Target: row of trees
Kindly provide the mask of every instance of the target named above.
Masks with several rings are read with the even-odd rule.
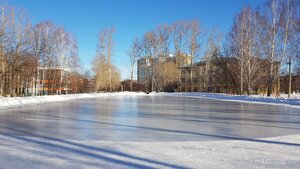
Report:
[[[56,88],[55,93],[62,93],[63,83],[64,71],[60,71],[60,74],[45,70],[57,68],[56,69],[68,70],[69,73],[77,70],[71,69],[78,67],[79,62],[77,42],[75,36],[69,32],[67,32],[63,26],[58,26],[49,21],[44,21],[34,25],[32,25],[30,21],[26,16],[24,11],[11,7],[3,3],[0,7],[1,11],[0,24],[0,82],[0,95],[4,95],[21,96],[29,93],[33,95],[49,93],[50,91],[46,92],[45,90],[51,88]],[[43,88],[43,91],[37,92]],[[57,78],[54,83],[54,78]]]
[[[163,24],[135,39],[127,53],[130,59],[130,66],[131,70],[129,87],[131,91],[135,89],[142,89],[141,85],[135,84],[133,80],[137,60],[143,58],[146,66],[146,76],[144,84],[147,91],[161,90],[169,91],[180,86],[181,76],[180,66],[189,66],[191,70],[195,68],[197,62],[202,61],[206,63],[203,75],[203,89],[207,88],[213,63],[217,59],[222,61],[223,71],[230,72],[231,82],[238,86],[236,93],[242,94],[246,93],[251,94],[254,86],[259,79],[260,75],[264,75],[267,80],[266,84],[269,96],[272,91],[274,82],[278,79],[279,71],[290,75],[289,94],[291,90],[291,74],[299,69],[300,31],[299,8],[300,4],[299,0],[269,0],[255,9],[251,7],[245,7],[235,16],[232,28],[227,35],[215,29],[204,29],[199,20],[181,21],[169,25]],[[70,88],[80,93],[82,84],[79,80],[84,77],[75,69],[79,67],[78,49],[75,36],[62,26],[58,26],[49,21],[44,21],[33,25],[22,10],[15,9],[4,4],[0,6],[1,10],[0,27],[0,95],[24,95],[29,93],[34,95],[41,94],[61,94],[64,87]],[[111,28],[100,32],[96,55],[92,61],[92,65],[95,76],[95,85],[92,91],[115,91],[121,89],[123,85],[128,86],[128,81],[120,85],[120,72],[112,61],[114,50],[114,44],[113,37],[115,30]],[[193,91],[195,73],[190,71],[189,77],[191,84],[190,90]],[[66,70],[64,71],[48,71],[49,69]],[[234,65],[227,62],[234,59]],[[57,91],[49,91],[50,87]],[[68,76],[67,81],[62,78]]]
[[[146,83],[150,83],[145,85],[151,87],[150,91],[159,90],[167,90],[170,86],[168,85],[178,86],[180,79],[180,70],[177,68],[188,64],[192,67],[200,58],[201,54],[204,52],[205,38],[208,32],[203,30],[200,23],[198,20],[193,20],[191,21],[180,21],[175,23],[171,25],[164,24],[159,26],[153,30],[146,33],[140,38],[136,38],[133,42],[131,47],[128,53],[131,63],[131,80],[133,79],[133,75],[135,64],[138,59],[144,58],[149,65],[148,67],[147,74],[149,75],[149,79],[146,79]],[[193,76],[191,71],[190,77],[192,80]]]
[[[268,68],[267,77],[267,94],[270,96],[273,86],[274,81],[278,78],[280,69],[283,73],[286,69],[286,64],[288,61],[290,74],[291,74],[292,63],[296,69],[297,68],[296,61],[299,57],[300,22],[299,9],[300,2],[296,0],[270,0],[256,9],[252,9],[251,7],[246,7],[235,17],[233,26],[231,31],[228,35],[227,38],[225,50],[227,50],[226,56],[230,56],[236,58],[238,62],[237,71],[236,73],[239,80],[240,89],[240,93],[244,93],[244,89],[246,88],[248,94],[251,94],[252,87],[258,78],[257,73],[258,75],[261,65],[261,58],[266,61],[264,66]],[[289,88],[289,93],[292,91]],[[278,64],[281,67],[277,67]]]
[[[217,29],[205,30],[198,20],[177,22],[171,25],[161,25],[152,31],[145,33],[143,37],[134,40],[128,54],[131,61],[131,82],[133,79],[134,69],[137,59],[144,58],[149,62],[148,71],[149,76],[145,84],[151,87],[151,91],[159,89],[167,90],[168,84],[172,82],[178,85],[180,81],[180,72],[177,68],[187,64],[189,64],[192,70],[196,62],[201,61],[206,61],[205,79],[203,83],[207,82],[212,61],[217,58],[223,61],[229,61],[234,59],[235,65],[224,63],[223,67],[226,71],[231,73],[235,84],[239,85],[237,93],[242,94],[246,93],[251,95],[253,86],[255,85],[261,76],[265,75],[267,80],[267,92],[269,96],[272,91],[274,82],[277,80],[280,73],[284,73],[289,71],[290,75],[299,69],[299,62],[300,23],[299,10],[300,2],[297,0],[269,0],[255,9],[249,6],[243,8],[240,13],[235,16],[233,25],[231,31],[227,34],[221,33]],[[167,61],[171,53],[174,55],[175,61],[172,68]],[[193,90],[193,71],[190,71],[191,92]],[[156,61],[160,59],[164,60],[161,63]],[[262,68],[268,72],[261,72]]]

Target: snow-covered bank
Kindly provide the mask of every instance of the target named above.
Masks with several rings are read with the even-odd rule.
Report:
[[[23,97],[0,97],[0,109],[2,108],[15,107],[29,105],[33,104],[37,104],[53,102],[57,102],[71,100],[75,99],[92,98],[102,97],[111,96],[136,96],[145,95],[145,93],[121,92],[117,92],[119,93],[104,93],[84,94],[75,94],[63,95],[43,96]]]
[[[148,95],[142,92],[118,92],[116,93],[105,93],[83,94],[77,94],[61,95],[45,96],[23,97],[0,97],[0,109],[3,108],[23,106],[28,105],[35,104],[39,104],[51,102],[57,102],[71,100],[75,99],[92,98],[112,96],[162,96],[185,97],[200,98],[213,99],[227,101],[246,102],[251,103],[270,104],[283,105],[300,108],[300,94],[294,94],[290,99],[284,94],[279,97],[268,97],[259,95],[245,96],[221,94],[207,93],[196,92],[188,93],[151,93]]]
[[[300,96],[297,95],[293,96],[294,98],[289,99],[284,95],[281,96],[283,97],[269,97],[258,95],[247,96],[243,95],[242,96],[236,95],[219,94],[209,93],[193,92],[191,93],[151,93],[152,96],[173,96],[177,97],[179,96],[184,97],[201,98],[214,99],[227,101],[231,101],[253,103],[270,104],[283,105],[300,108]]]
[[[70,168],[74,169],[79,168],[173,168],[222,168],[226,169],[237,168],[249,169],[256,168],[268,168],[272,169],[287,168],[295,169],[300,167],[300,135],[287,136],[281,137],[264,139],[266,143],[251,141],[222,141],[200,142],[121,142],[99,141],[80,141],[64,140],[53,138],[47,138],[47,139],[27,137],[7,136],[0,135],[0,168],[22,168],[27,169]]]

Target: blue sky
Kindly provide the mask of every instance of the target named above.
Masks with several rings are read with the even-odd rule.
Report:
[[[172,23],[179,20],[199,19],[204,27],[208,29],[217,27],[222,31],[226,32],[230,29],[234,16],[240,11],[243,6],[248,5],[255,7],[263,2],[263,0],[7,0],[10,5],[26,9],[31,20],[34,24],[44,20],[52,20],[55,24],[65,26],[67,30],[73,33],[77,37],[79,48],[79,55],[83,64],[85,69],[89,69],[91,60],[95,54],[97,44],[97,40],[100,30],[111,27],[115,27],[116,31],[114,39],[115,41],[114,62],[121,71],[123,79],[129,78],[129,61],[126,52],[130,46],[133,39],[141,36],[146,32],[151,30],[160,24],[167,23]]]

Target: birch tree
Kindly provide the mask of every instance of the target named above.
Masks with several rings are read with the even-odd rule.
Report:
[[[94,70],[96,75],[96,83],[99,91],[99,89],[100,89],[107,84],[108,84],[108,88],[111,93],[113,89],[113,88],[117,87],[115,86],[118,80],[117,76],[118,73],[119,75],[118,71],[112,63],[113,49],[114,45],[113,40],[113,35],[115,31],[114,28],[109,28],[111,29],[104,30],[100,32],[99,40],[96,55],[92,62],[94,62],[93,67]],[[105,81],[103,80],[106,79]]]
[[[166,90],[168,80],[167,76],[168,70],[168,60],[170,56],[170,50],[171,36],[172,30],[170,26],[166,25],[161,25],[163,26],[159,26],[156,31],[157,31],[158,40],[159,50],[159,55],[162,59],[163,63],[163,86],[165,92]]]
[[[267,95],[270,96],[273,90],[273,84],[276,79],[277,79],[278,75],[279,68],[274,67],[283,60],[282,59],[279,48],[280,44],[279,40],[280,34],[279,28],[280,24],[280,19],[281,9],[282,9],[280,5],[279,0],[269,0],[262,9],[262,13],[265,19],[265,21],[260,24],[263,28],[262,29],[261,28],[262,32],[259,37],[262,38],[261,44],[263,47],[266,60],[267,59],[268,63],[266,66],[268,67],[267,90]]]
[[[55,66],[56,62],[56,55],[55,48],[56,34],[57,28],[52,22],[48,22],[44,24],[43,28],[43,32],[44,40],[43,42],[45,46],[41,65],[42,67],[42,80],[41,78],[42,84],[42,93],[43,95],[47,93],[45,89],[47,86],[48,90],[47,94],[51,94],[51,91],[48,89],[52,88],[50,81],[53,75],[51,74],[54,72],[48,71],[46,72],[47,68],[49,70]]]
[[[38,95],[39,93],[38,94],[39,72],[39,66],[41,65],[43,57],[45,56],[46,45],[45,43],[47,40],[45,36],[45,29],[48,23],[49,22],[44,21],[44,22],[39,23],[32,28],[30,36],[30,42],[31,46],[32,54],[34,58],[35,71],[34,76],[34,82],[33,93],[34,95]]]
[[[205,70],[202,70],[205,72],[201,72],[199,73],[203,73],[202,86],[203,90],[207,92],[208,92],[208,87],[210,75],[209,71],[210,72],[214,65],[213,63],[217,58],[219,56],[217,56],[220,51],[221,46],[223,37],[223,34],[216,29],[212,29],[209,33],[208,37],[207,38],[206,47],[204,55],[202,59],[205,61]]]
[[[185,57],[187,57],[186,46],[186,41],[185,43],[186,37],[186,23],[182,21],[181,22],[177,22],[172,25],[172,38],[174,50],[173,52],[175,55],[177,66],[180,67],[184,66],[185,64],[189,64],[191,63],[187,63]],[[178,85],[181,91],[181,71],[179,71],[177,79],[179,85]]]
[[[137,37],[132,43],[130,50],[127,53],[128,57],[129,55],[130,63],[130,90],[132,93],[133,87],[134,70],[136,69],[134,69],[138,59],[141,57],[141,43],[139,39]]]
[[[237,66],[240,73],[235,73],[239,80],[240,88],[239,94],[243,94],[244,90],[244,86],[246,86],[248,96],[252,93],[252,88],[254,84],[259,78],[257,74],[261,66],[262,61],[260,57],[261,55],[260,49],[258,41],[258,27],[259,21],[261,17],[258,11],[254,11],[251,7],[245,7],[241,12],[236,18],[231,32],[230,33],[230,40],[231,46],[233,53],[232,52],[233,57],[237,59]]]
[[[8,8],[6,3],[1,3],[0,6],[1,12],[0,31],[1,29],[0,36],[0,68],[1,66],[0,73],[0,96],[3,95],[4,95],[5,89],[5,80],[6,64],[5,56],[6,52],[5,51],[5,47],[7,44],[7,36],[8,38],[7,31],[9,23],[9,13],[11,12]]]
[[[246,26],[245,24],[246,16],[246,12],[240,12],[242,13],[238,15],[235,20],[232,30],[229,35],[231,46],[232,52],[232,56],[236,58],[237,58],[237,66],[239,69],[238,68],[239,73],[235,72],[236,73],[239,80],[240,89],[239,92],[241,96],[243,94],[244,84],[244,65],[245,61],[244,46],[244,34]]]
[[[184,57],[187,55],[186,48],[186,37],[187,30],[186,32],[187,25],[186,27],[187,23],[186,22],[180,21],[181,22],[177,22],[172,25],[172,37],[174,49],[173,54],[174,52],[179,67],[183,66],[183,65],[187,64],[185,61]]]
[[[58,62],[58,66],[61,71],[60,78],[59,87],[59,91],[57,91],[60,95],[62,92],[62,88],[66,88],[66,93],[68,90],[67,86],[68,84],[68,74],[65,74],[65,72],[69,72],[74,71],[75,66],[77,66],[78,62],[78,51],[77,42],[74,36],[70,33],[65,30],[64,27],[60,27],[56,32],[55,50],[56,52]],[[62,83],[65,81],[65,84]]]
[[[24,54],[28,53],[30,40],[28,35],[30,34],[31,25],[30,23],[25,16],[24,12],[20,11],[16,12],[16,10],[13,10],[12,15],[11,25],[9,29],[9,38],[8,42],[9,42],[8,50],[9,54],[7,55],[9,70],[10,71],[9,76],[9,90],[12,96],[19,95],[20,95],[22,91],[21,82],[21,78],[20,74],[22,70],[21,67],[22,63],[21,61]]]
[[[200,23],[198,20],[194,20],[194,21],[189,22],[186,29],[187,32],[186,33],[187,41],[186,39],[187,52],[188,54],[191,58],[190,69],[191,67],[190,75],[190,79],[191,81],[190,86],[190,90],[191,92],[194,91],[194,85],[193,70],[194,64],[197,60],[198,57],[199,59],[200,54],[201,50],[200,52],[201,47],[200,44],[201,38],[203,38],[204,33],[201,28]]]
[[[284,61],[287,60],[288,64],[288,72],[289,76],[288,85],[288,97],[292,96],[291,95],[292,87],[292,67],[293,63],[296,59],[297,53],[298,53],[297,49],[298,43],[296,39],[299,38],[299,31],[297,31],[297,27],[299,27],[299,23],[296,22],[299,20],[299,9],[300,3],[295,0],[287,0],[281,2],[282,9],[281,13],[280,22],[280,26],[282,30],[282,41],[282,57]]]
[[[151,32],[147,32],[143,37],[142,48],[144,58],[146,58],[146,63],[148,66],[148,73],[150,76],[150,78],[151,92],[154,91],[157,86],[156,79],[155,74],[156,76],[155,67],[155,62],[157,62],[159,58],[158,57],[159,53],[158,38],[155,32],[153,31],[149,31]],[[148,86],[147,84],[146,87]]]

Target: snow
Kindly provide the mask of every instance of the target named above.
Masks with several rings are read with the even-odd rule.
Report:
[[[148,95],[142,92],[119,92],[115,93],[104,93],[82,94],[56,95],[52,96],[45,96],[23,97],[0,97],[0,108],[15,107],[33,104],[38,104],[50,102],[57,102],[76,99],[91,98],[103,97],[128,96],[163,96],[184,97],[201,98],[214,99],[226,101],[245,102],[255,103],[268,104],[273,104],[282,105],[299,108],[300,104],[300,94],[292,94],[292,98],[288,98],[286,94],[283,94],[278,97],[273,97],[275,96],[270,97],[259,95],[250,95],[252,96],[241,95],[243,96],[235,95],[220,94],[195,92],[189,93],[151,93]]]
[[[0,136],[0,168],[24,168],[37,169],[60,168],[72,169],[81,168],[178,168],[222,168],[226,169],[233,168],[241,168],[245,169],[260,168],[268,168],[272,169],[281,168],[299,168],[300,164],[300,135],[296,135],[254,140],[196,142],[123,142],[101,141],[85,141],[65,140],[53,138],[43,138],[8,136]]]
[[[43,96],[23,97],[0,97],[0,109],[2,108],[15,107],[28,105],[45,103],[54,102],[58,102],[70,100],[79,99],[89,98],[106,97],[111,96],[109,97],[124,96],[138,96],[145,95],[145,93],[139,92],[119,92],[115,93],[103,93],[83,94],[77,94],[59,95]]]
[[[283,94],[278,97],[273,96],[269,97],[261,95],[250,95],[252,96],[241,95],[243,96],[235,95],[222,94],[208,93],[194,92],[190,93],[186,92],[188,93],[152,93],[149,95],[156,96],[164,96],[183,97],[200,98],[213,99],[225,101],[229,101],[242,102],[249,103],[270,104],[283,105],[291,107],[300,108],[300,94],[293,94],[291,98],[288,98],[287,95]]]

